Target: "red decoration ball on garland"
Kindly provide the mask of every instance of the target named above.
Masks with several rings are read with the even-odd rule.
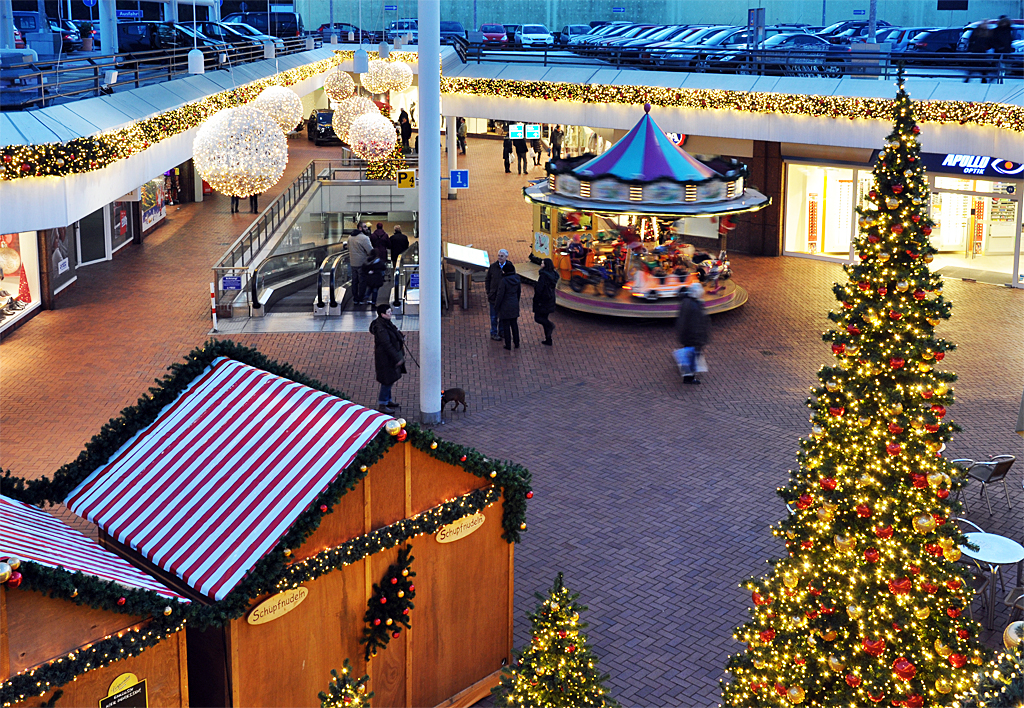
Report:
[[[895,456],[900,454],[902,448],[899,443],[889,443],[886,447],[887,453],[891,456]]]
[[[328,510],[328,508],[326,504],[322,504],[321,506],[320,504],[320,510],[322,513],[326,513]]]
[[[900,426],[896,423],[891,423],[887,426],[889,431],[894,434],[899,434],[904,432],[904,428]]]
[[[761,642],[766,643],[772,642],[775,637],[775,631],[772,629],[768,629],[760,632],[760,638]]]
[[[936,361],[940,361],[944,359],[945,353],[940,351],[935,353],[935,359]]]
[[[399,431],[396,437],[399,442],[403,442],[407,439],[408,435],[407,430],[403,429]]]
[[[386,604],[387,602],[387,598],[385,597],[381,597],[380,599],[380,603],[382,604]]]
[[[126,598],[124,597],[119,597],[116,602],[118,606],[124,606],[126,603]]]
[[[879,558],[879,553],[877,549],[873,548],[865,549],[864,555],[867,562],[872,563],[876,563]]]
[[[937,495],[939,499],[946,500],[949,496],[949,490],[942,489],[937,491]]]
[[[893,663],[893,670],[899,678],[905,681],[910,681],[916,674],[916,667],[905,657],[898,657]]]
[[[397,630],[391,634],[393,638],[397,638],[400,636],[400,632],[401,631]]]
[[[912,129],[912,133],[916,135],[920,134],[920,130],[919,126],[914,125]]]
[[[926,226],[922,227],[922,233],[926,235],[930,235],[932,231],[931,227],[929,226]]]
[[[872,514],[870,507],[865,504],[861,504],[857,506],[856,505],[855,510],[858,516],[862,518],[869,518]]]
[[[23,172],[27,172],[31,170],[31,165],[27,163],[23,163],[21,166],[21,171]]]
[[[411,592],[415,592],[415,587],[414,585],[410,585],[409,590]]]
[[[891,188],[893,192],[893,193],[898,194],[902,193],[903,189],[903,185],[901,184],[893,184]]]
[[[894,369],[898,369],[902,368],[905,364],[905,360],[902,358],[894,357],[889,360],[890,367]]]
[[[844,677],[846,682],[851,688],[855,688],[860,685],[861,681],[860,677],[856,676],[852,674],[848,674]]]
[[[525,496],[528,499],[532,499],[534,495],[535,494],[531,491],[529,492],[527,492]]]
[[[956,619],[960,616],[961,612],[958,608],[951,607],[947,609],[947,614],[951,619]]]
[[[812,503],[812,499],[808,494],[803,494],[798,498],[797,503],[798,508],[803,509],[809,508]]]
[[[949,662],[953,667],[958,669],[963,667],[966,663],[967,659],[965,655],[954,653],[949,656],[948,659]]]
[[[901,224],[896,224],[891,227],[892,233],[899,235],[903,234],[904,228]]]
[[[830,491],[835,490],[837,486],[837,483],[835,479],[830,477],[826,477],[821,479],[820,483],[823,488]]]
[[[464,463],[467,459],[467,457],[468,456],[464,455],[460,457],[460,461]]]
[[[403,615],[408,615],[409,613],[409,609],[407,608],[406,607],[403,611]]]
[[[926,297],[926,293],[922,290],[918,289],[913,294],[914,299],[918,301],[923,301]]]
[[[19,571],[14,571],[6,582],[6,586],[13,589],[19,587],[22,581],[22,575]]]
[[[398,580],[397,578],[391,578],[391,584],[397,584]]]
[[[374,626],[378,626],[381,624],[381,620],[378,618],[376,619],[374,619]]]
[[[845,344],[841,343],[833,344],[831,348],[833,353],[837,355],[841,354],[845,352]]]
[[[881,297],[882,296],[886,295],[887,291],[887,287],[883,286],[878,288],[878,293]]]

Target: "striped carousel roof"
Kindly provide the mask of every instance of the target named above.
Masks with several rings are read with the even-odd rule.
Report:
[[[81,572],[103,580],[116,582],[128,588],[148,590],[185,603],[189,601],[82,534],[46,512],[7,497],[0,496],[0,557],[16,556],[23,560],[54,568],[62,568],[70,572]]]
[[[607,151],[573,170],[577,176],[591,179],[603,176],[613,176],[624,181],[652,182],[659,180],[671,180],[679,182],[702,182],[718,174],[691,156],[671,141],[647,112],[642,119],[621,139]],[[649,103],[644,110],[649,111]]]
[[[222,600],[278,541],[298,517],[345,468],[391,417],[222,356],[214,361],[174,402],[71,493],[66,502],[70,508],[204,595]]]

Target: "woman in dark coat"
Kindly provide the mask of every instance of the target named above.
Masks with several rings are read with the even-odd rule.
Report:
[[[689,373],[684,373],[683,380],[684,384],[699,384],[693,364],[700,353],[709,340],[710,322],[703,303],[704,289],[700,282],[694,282],[687,287],[681,300],[680,307],[676,323],[676,331],[679,339],[680,347],[693,349],[693,357],[688,363]]]
[[[538,275],[538,279],[534,289],[533,309],[535,322],[542,325],[545,337],[541,344],[552,346],[551,335],[555,326],[549,319],[549,315],[555,311],[555,290],[559,277],[551,259],[543,259],[542,265]]]
[[[371,322],[369,330],[374,337],[374,355],[376,380],[380,385],[378,400],[378,408],[393,410],[399,406],[391,397],[392,386],[406,373],[404,353],[404,337],[391,320],[392,311],[390,304],[377,305],[378,317]]]
[[[521,292],[521,280],[513,267],[504,274],[497,288],[495,300],[495,310],[499,320],[500,331],[505,343],[505,350],[511,350],[513,341],[515,348],[520,348],[520,338],[518,325],[519,307]]]

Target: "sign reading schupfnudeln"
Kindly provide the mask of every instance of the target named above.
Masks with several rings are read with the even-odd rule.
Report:
[[[481,527],[486,520],[484,515],[480,512],[464,517],[456,521],[441,528],[436,535],[436,540],[440,543],[450,543],[461,539],[469,535]]]
[[[99,708],[148,708],[148,700],[146,684],[146,679],[132,683],[120,689],[117,681],[112,685],[108,696],[99,700]],[[133,675],[127,674],[133,679]]]
[[[248,624],[253,625],[268,623],[281,617],[297,607],[308,596],[308,588],[300,587],[290,589],[272,596],[255,607],[249,614],[247,618]]]

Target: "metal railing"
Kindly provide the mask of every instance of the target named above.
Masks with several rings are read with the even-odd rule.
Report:
[[[0,109],[19,110],[72,101],[91,96],[99,96],[188,76],[188,52],[193,48],[188,46],[174,49],[123,53],[84,57],[75,57],[10,64],[0,68]],[[202,48],[206,70],[230,69],[235,66],[263,60],[265,56],[263,45],[232,45],[225,49]],[[306,37],[278,39],[285,48],[275,53],[280,56],[306,51]],[[314,46],[322,46],[319,36],[315,36]],[[116,72],[115,79],[110,72]]]

